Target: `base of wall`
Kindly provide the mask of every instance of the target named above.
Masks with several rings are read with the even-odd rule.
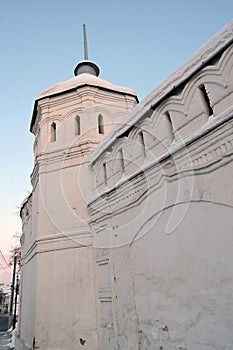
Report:
[[[16,336],[15,343],[15,350],[31,350],[33,349],[26,344],[25,343],[19,336]]]

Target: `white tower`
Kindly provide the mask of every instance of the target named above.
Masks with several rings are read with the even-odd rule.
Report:
[[[56,84],[39,94],[35,101],[30,130],[35,135],[34,152],[35,162],[31,177],[32,193],[24,203],[21,210],[23,225],[22,248],[21,309],[20,311],[16,349],[65,350],[82,349],[84,344],[90,350],[98,348],[94,286],[92,235],[88,222],[87,203],[90,196],[91,182],[88,169],[90,152],[119,121],[134,108],[138,101],[134,91],[127,88],[116,86],[98,77],[100,68],[88,60],[86,33],[84,25],[84,59],[77,64],[74,77],[67,81]]]

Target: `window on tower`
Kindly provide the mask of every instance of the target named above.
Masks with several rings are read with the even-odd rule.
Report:
[[[102,114],[99,114],[98,119],[98,130],[99,134],[104,134],[104,127],[103,118]]]
[[[81,127],[80,120],[80,116],[77,115],[75,118],[75,134],[77,135],[81,135]]]
[[[56,140],[56,124],[54,121],[51,125],[51,142],[55,142]]]

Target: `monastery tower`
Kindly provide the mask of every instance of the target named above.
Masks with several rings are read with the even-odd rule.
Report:
[[[134,108],[138,101],[135,91],[127,88],[116,86],[98,77],[100,68],[88,59],[86,32],[84,25],[84,59],[78,63],[74,71],[75,76],[67,81],[59,83],[41,92],[35,101],[30,130],[35,135],[34,150],[34,168],[31,176],[32,192],[23,205],[21,211],[23,222],[22,251],[21,306],[18,330],[17,349],[59,350],[78,349],[85,343],[89,349],[97,349],[96,317],[93,266],[92,234],[88,223],[87,202],[90,198],[91,178],[88,171],[90,152],[119,121]]]

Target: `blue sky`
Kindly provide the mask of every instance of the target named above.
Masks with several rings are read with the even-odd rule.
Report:
[[[0,248],[5,254],[14,243],[13,234],[21,231],[21,223],[17,212],[21,203],[31,189],[29,177],[33,166],[33,136],[29,132],[29,125],[35,97],[43,90],[57,82],[67,80],[73,76],[73,70],[77,62],[83,58],[82,24],[86,22],[88,40],[89,58],[100,66],[101,72],[100,77],[115,84],[133,88],[141,99],[191,56],[196,50],[218,31],[232,18],[233,10],[232,0],[159,1],[155,0],[114,1],[106,0],[93,1],[89,0],[39,0],[0,0],[0,25],[1,47],[0,65],[1,89],[0,111],[1,121],[1,170],[0,225],[1,231]]]

